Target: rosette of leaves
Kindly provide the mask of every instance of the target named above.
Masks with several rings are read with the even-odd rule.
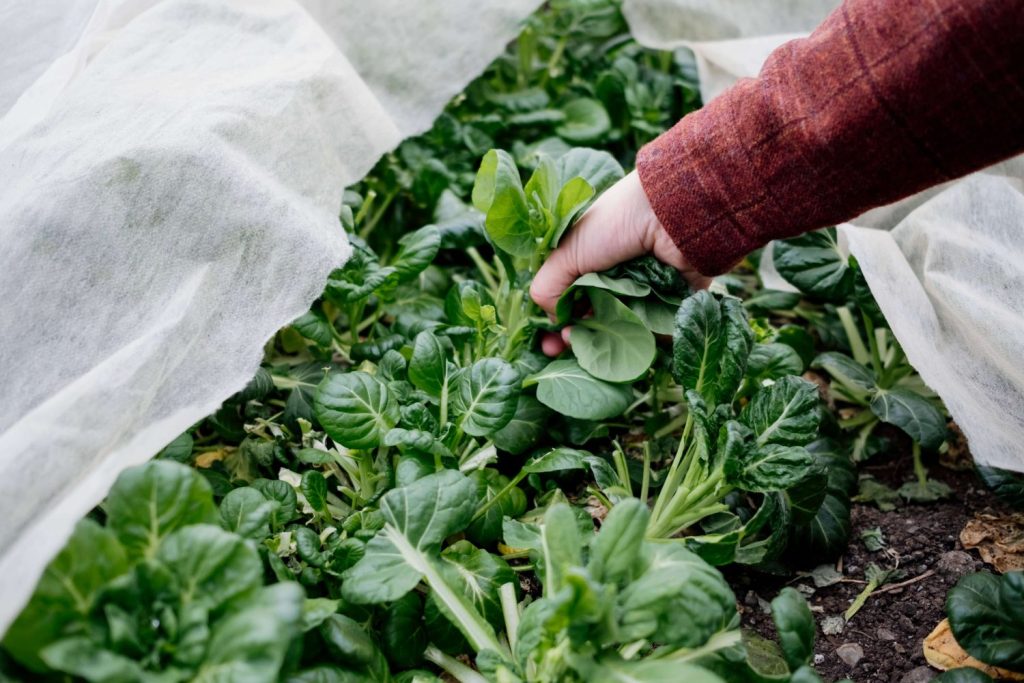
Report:
[[[812,361],[812,367],[827,373],[831,379],[831,393],[836,400],[858,410],[840,421],[841,427],[854,433],[854,461],[865,459],[872,434],[880,423],[892,424],[913,439],[916,480],[903,486],[899,492],[905,499],[926,502],[949,496],[950,490],[945,484],[929,479],[922,463],[920,450],[933,451],[941,448],[947,437],[947,420],[942,403],[911,366],[873,298],[861,270],[853,258],[845,256],[839,248],[835,229],[831,228],[777,243],[775,249],[775,265],[782,276],[814,301],[827,303],[830,308],[817,315],[835,319],[842,334],[845,349],[822,352]]]
[[[735,599],[719,574],[699,558],[681,547],[650,544],[642,540],[649,512],[636,499],[616,506],[595,538],[580,535],[577,518],[564,504],[550,507],[539,525],[518,523],[518,530],[505,533],[506,540],[524,545],[539,566],[545,592],[524,610],[518,603],[514,573],[501,559],[462,541],[443,549],[444,539],[469,527],[473,516],[472,481],[454,471],[445,471],[386,494],[380,507],[388,523],[368,545],[366,556],[344,575],[343,597],[357,603],[402,605],[408,629],[426,628],[431,642],[422,649],[423,655],[460,681],[499,680],[619,680],[623,674],[644,677],[658,670],[691,671],[684,662],[693,648],[707,647],[709,652],[737,642]],[[466,645],[475,655],[479,673],[469,670],[448,654],[456,644]],[[429,588],[423,606],[405,597],[420,583]],[[646,658],[658,643],[658,661]],[[429,514],[409,515],[411,509],[433,511]],[[620,648],[632,644],[626,657]],[[407,618],[421,610],[419,620]]]
[[[821,412],[816,386],[798,377],[785,375],[763,382],[740,410],[736,400],[754,347],[753,334],[739,300],[703,291],[686,298],[676,313],[673,346],[673,372],[676,382],[684,390],[686,417],[678,447],[657,494],[647,535],[653,538],[670,538],[700,523],[705,533],[687,536],[684,542],[713,563],[740,562],[757,563],[776,557],[785,548],[790,522],[799,509],[792,502],[799,499],[802,506],[816,508],[821,500],[809,502],[800,488],[826,474],[826,463],[818,459],[805,447],[817,438]],[[751,516],[741,501],[760,500]]]
[[[239,535],[224,530],[208,484],[195,470],[170,461],[156,461],[124,471],[115,483],[106,502],[106,525],[87,519],[80,521],[65,547],[47,567],[29,603],[2,640],[4,649],[39,680],[69,676],[95,682],[132,681],[276,681],[293,638],[299,634],[303,592],[294,582],[263,587],[263,567],[257,550]]]
[[[476,470],[497,458],[496,443],[508,444],[514,450],[527,447],[538,435],[531,420],[543,420],[529,400],[522,400],[522,370],[500,357],[484,357],[462,366],[463,356],[449,337],[425,329],[398,350],[388,350],[374,368],[329,374],[318,387],[313,401],[316,419],[337,447],[324,454],[323,470],[332,476],[350,505],[357,507],[371,501],[396,482],[407,482],[449,467]]]
[[[583,275],[566,294],[558,306],[559,324],[572,323],[571,344],[573,359],[557,359],[527,378],[524,386],[537,386],[537,400],[563,415],[578,419],[601,420],[619,415],[633,400],[629,384],[645,375],[655,358],[657,332],[670,333],[672,313],[687,289],[678,274],[650,259],[636,261],[609,273]],[[493,149],[482,162],[473,194],[474,204],[485,217],[484,226],[497,257],[500,282],[494,287],[496,308],[504,310],[501,300],[507,288],[524,288],[576,217],[581,214],[595,195],[622,177],[622,169],[608,154],[586,149],[572,149],[555,159],[544,155],[525,185],[511,154]],[[586,297],[590,314],[573,319],[574,304],[579,297]],[[519,319],[528,319],[536,312],[528,301],[529,312]],[[498,315],[500,320],[515,317]]]

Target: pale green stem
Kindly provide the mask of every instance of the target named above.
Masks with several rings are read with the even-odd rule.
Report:
[[[488,683],[487,679],[471,668],[465,665],[443,652],[431,643],[426,649],[423,654],[424,658],[438,666],[460,683]]]

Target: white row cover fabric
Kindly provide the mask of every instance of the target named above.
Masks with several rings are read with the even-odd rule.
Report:
[[[404,138],[427,129],[446,103],[502,51],[541,0],[412,2],[405,0],[199,0],[6,0],[0,14],[0,378],[0,634],[23,606],[45,564],[62,546],[76,521],[102,499],[118,472],[149,457],[247,383],[260,363],[263,345],[279,328],[303,313],[350,251],[338,218],[343,190]]]
[[[1024,368],[1020,361],[1024,341],[1024,254],[1020,232],[1024,222],[1024,158],[1019,157],[863,215],[839,227],[842,246],[857,258],[873,293],[913,366],[944,401],[969,441],[973,456],[979,463],[1024,472]],[[813,29],[838,3],[834,0],[788,0],[766,3],[761,0],[625,0],[624,10],[635,38],[647,46],[660,49],[691,49],[696,57],[705,102],[724,91],[739,78],[756,76],[767,56],[778,46]],[[768,249],[761,268],[766,287],[793,289],[774,271]]]

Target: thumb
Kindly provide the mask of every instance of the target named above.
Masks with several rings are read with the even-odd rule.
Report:
[[[560,246],[554,250],[543,264],[532,281],[530,289],[530,295],[534,302],[550,315],[554,316],[556,303],[568,287],[581,275],[575,247],[577,240],[571,231]]]

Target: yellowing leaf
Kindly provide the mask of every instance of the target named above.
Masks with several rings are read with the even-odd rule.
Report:
[[[1017,681],[1024,681],[1024,674],[1013,672],[986,664],[970,656],[957,642],[951,630],[948,619],[943,619],[929,635],[923,640],[923,649],[926,660],[931,666],[944,671],[951,669],[968,667],[980,670],[996,680]]]

